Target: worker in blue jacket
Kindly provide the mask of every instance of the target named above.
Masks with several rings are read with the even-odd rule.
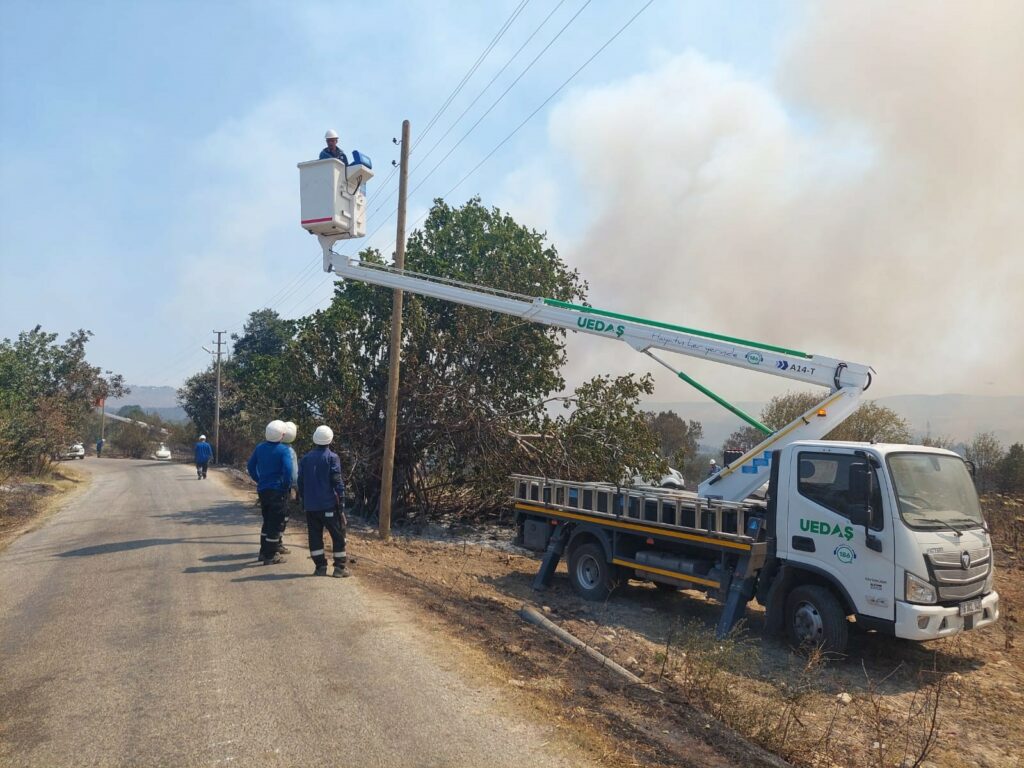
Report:
[[[206,442],[206,435],[200,435],[194,449],[194,456],[197,473],[197,479],[201,480],[207,478],[207,469],[213,455],[213,449],[208,442]]]
[[[291,451],[281,441],[285,431],[284,422],[275,419],[267,425],[265,431],[265,441],[256,446],[247,464],[248,473],[256,483],[263,517],[259,559],[264,565],[284,562],[284,557],[279,551],[285,508],[292,477]]]
[[[326,527],[331,536],[334,568],[332,575],[336,577],[348,577],[345,532],[346,522],[342,507],[344,488],[339,457],[329,447],[333,439],[333,430],[323,424],[314,431],[313,440],[316,447],[304,455],[299,464],[298,479],[298,491],[306,515],[310,555],[315,564],[314,576],[327,576],[327,562],[323,533]]]

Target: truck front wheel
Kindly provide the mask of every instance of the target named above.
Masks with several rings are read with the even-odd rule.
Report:
[[[847,647],[848,633],[848,624],[845,613],[837,599],[829,589],[816,585],[802,585],[793,589],[786,600],[786,621],[787,633],[791,642],[798,647],[807,646],[820,647],[824,652],[843,653]]]
[[[569,557],[568,568],[571,584],[580,596],[587,600],[595,601],[604,600],[611,592],[613,585],[611,566],[606,559],[603,547],[594,542],[586,542],[573,547]]]

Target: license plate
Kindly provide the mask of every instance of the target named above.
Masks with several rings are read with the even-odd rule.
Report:
[[[959,616],[965,616],[980,612],[982,611],[981,599],[979,598],[966,601],[959,604]]]

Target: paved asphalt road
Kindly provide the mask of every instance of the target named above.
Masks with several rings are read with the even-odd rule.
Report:
[[[175,464],[90,458],[74,465],[92,474],[91,485],[40,528],[17,539],[0,556],[0,765],[33,766],[518,766],[586,765],[551,728],[520,709],[511,694],[473,674],[452,643],[422,627],[397,603],[367,587],[360,579],[313,578],[301,530],[290,530],[288,563],[266,567],[255,564],[259,520],[214,473],[201,483],[189,467]]]

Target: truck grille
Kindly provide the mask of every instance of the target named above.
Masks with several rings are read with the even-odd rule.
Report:
[[[987,547],[969,550],[970,564],[967,569],[962,568],[961,551],[928,554],[928,562],[932,580],[938,586],[938,596],[940,601],[960,601],[980,594],[983,590],[985,581],[991,569],[991,550]]]

